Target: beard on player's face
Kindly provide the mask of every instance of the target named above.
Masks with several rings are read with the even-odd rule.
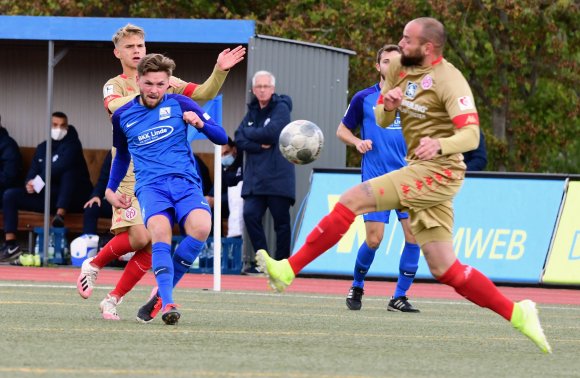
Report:
[[[419,47],[415,50],[414,50],[407,54],[403,51],[402,55],[401,56],[401,64],[408,67],[411,66],[417,66],[422,65],[425,57],[422,53],[420,47]]]
[[[155,108],[159,103],[161,99],[161,96],[153,95],[151,95],[152,97],[142,94],[141,95],[141,99],[143,104],[148,108]]]

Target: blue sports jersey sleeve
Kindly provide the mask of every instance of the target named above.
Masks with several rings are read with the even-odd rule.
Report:
[[[188,111],[192,111],[196,113],[204,123],[203,129],[196,129],[208,137],[209,140],[214,143],[219,145],[223,145],[227,144],[228,138],[225,130],[212,119],[199,105],[189,98],[181,95],[174,95],[174,97],[178,102],[183,112]],[[195,127],[190,125],[189,127]]]
[[[129,154],[127,139],[120,126],[120,115],[123,108],[119,108],[120,111],[115,112],[112,118],[113,128],[113,145],[117,150],[115,157],[111,165],[111,170],[106,188],[116,191],[121,182],[125,176],[129,167],[131,159],[130,152]]]
[[[342,122],[348,129],[353,130],[362,125],[363,117],[364,116],[363,105],[364,99],[366,95],[366,91],[363,90],[356,93],[352,99],[350,103],[342,120]]]

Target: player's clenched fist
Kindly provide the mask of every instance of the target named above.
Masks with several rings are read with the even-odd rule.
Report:
[[[403,95],[402,88],[396,87],[385,93],[383,97],[384,107],[385,111],[392,111],[399,107],[402,101]]]
[[[183,120],[187,123],[199,129],[203,128],[204,124],[204,123],[201,119],[195,112],[191,111],[187,111],[183,113]]]
[[[105,197],[110,204],[114,207],[126,209],[130,207],[131,205],[131,197],[121,193],[115,192],[109,188],[107,188],[105,192]]]

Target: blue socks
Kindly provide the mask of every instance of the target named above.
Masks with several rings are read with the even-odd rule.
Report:
[[[174,303],[172,295],[174,274],[174,268],[171,253],[171,247],[168,243],[157,242],[152,245],[152,267],[158,286],[158,295],[162,298],[163,308],[168,304]]]
[[[174,276],[173,277],[173,287],[175,287],[180,280],[189,270],[191,266],[206,244],[190,236],[186,236],[179,244],[173,255]]]
[[[418,244],[413,244],[405,242],[404,248],[400,258],[399,275],[394,295],[394,299],[401,296],[406,296],[406,293],[413,282],[418,268],[418,262],[420,255],[420,248]]]
[[[365,241],[360,247],[358,251],[357,257],[354,270],[354,278],[352,286],[360,288],[364,288],[364,280],[373,261],[375,256],[376,249],[371,249]]]

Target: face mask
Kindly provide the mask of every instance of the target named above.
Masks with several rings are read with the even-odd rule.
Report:
[[[68,130],[59,128],[52,128],[51,131],[51,138],[56,141],[59,141],[63,139],[67,134]]]
[[[232,154],[229,154],[222,157],[222,164],[224,167],[228,167],[232,165],[235,159]]]

